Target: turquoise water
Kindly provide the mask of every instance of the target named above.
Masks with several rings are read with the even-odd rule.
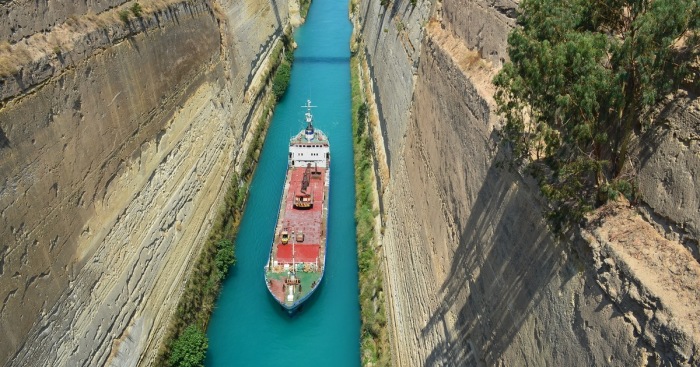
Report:
[[[237,261],[224,285],[208,329],[209,349],[206,366],[355,366],[360,365],[358,279],[354,219],[354,192],[350,100],[349,40],[352,27],[347,17],[349,4],[344,0],[313,0],[307,21],[295,34],[297,48],[289,89],[276,109],[251,186],[250,195],[237,240],[236,251]],[[327,266],[323,283],[298,314],[291,319],[270,296],[264,283],[263,270],[271,242],[285,174],[289,138],[304,127],[303,105],[308,98],[318,107],[313,110],[316,126],[328,135],[331,146],[331,183],[328,237]]]

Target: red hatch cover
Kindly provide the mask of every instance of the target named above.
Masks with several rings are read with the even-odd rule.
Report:
[[[305,262],[308,263],[316,263],[319,253],[320,245],[316,244],[294,244],[296,245],[289,244],[285,245],[279,244],[277,248],[277,260],[279,264],[283,264],[287,263],[291,264],[293,259],[292,252],[293,246],[295,251],[294,258],[294,262],[299,263]]]

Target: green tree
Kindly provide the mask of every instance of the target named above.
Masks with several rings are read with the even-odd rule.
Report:
[[[172,348],[172,352],[168,361],[168,364],[173,367],[203,367],[208,345],[208,341],[206,336],[196,325],[192,324],[187,327],[174,342]]]
[[[219,280],[224,279],[228,272],[230,267],[235,263],[235,257],[233,243],[230,239],[222,239],[217,244],[217,251],[215,257],[215,263],[218,274]]]
[[[278,100],[280,100],[284,94],[286,90],[290,80],[291,72],[291,67],[287,62],[282,62],[279,66],[274,76],[273,81],[273,92]]]
[[[660,98],[685,83],[698,83],[698,72],[690,67],[698,55],[698,32],[700,24],[700,6],[697,0],[525,0],[520,4],[519,27],[508,36],[509,61],[494,79],[499,112],[505,117],[505,124],[501,132],[502,141],[511,147],[515,164],[527,163],[529,171],[537,178],[544,195],[551,203],[549,219],[555,230],[564,230],[581,219],[585,213],[601,203],[620,194],[632,194],[631,178],[625,171],[631,137],[635,129],[642,128],[649,119],[650,109]]]

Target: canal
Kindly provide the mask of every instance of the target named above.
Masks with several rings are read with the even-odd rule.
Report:
[[[208,328],[209,347],[206,366],[355,366],[360,365],[357,261],[354,219],[354,192],[349,57],[349,43],[352,27],[348,19],[348,3],[344,0],[313,0],[306,23],[293,34],[298,45],[288,90],[276,108],[250,189],[250,194],[236,243],[237,264],[232,268],[225,283]],[[298,314],[292,318],[273,300],[264,283],[263,270],[271,243],[285,175],[289,138],[305,127],[303,106],[308,98],[317,106],[313,111],[316,126],[328,135],[331,146],[331,168],[330,205],[326,270],[321,286]]]

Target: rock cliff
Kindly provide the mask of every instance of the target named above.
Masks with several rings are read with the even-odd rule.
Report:
[[[190,269],[211,224],[264,91],[258,76],[267,72],[267,56],[288,23],[287,1],[164,1],[142,2],[142,14],[132,12],[133,2],[33,3],[19,0],[0,2],[0,39],[6,40],[0,47],[0,237],[0,329],[0,365],[121,365],[150,364],[154,358]]]
[[[503,154],[494,140],[500,122],[496,114],[491,79],[506,59],[506,35],[513,26],[517,2],[444,0],[434,2],[397,0],[384,7],[378,2],[362,1],[357,16],[377,103],[390,174],[382,189],[385,229],[380,243],[384,260],[394,361],[397,366],[480,366],[699,365],[700,335],[696,326],[700,297],[700,267],[697,260],[698,187],[692,182],[699,160],[697,98],[685,95],[685,100],[674,99],[659,115],[663,121],[650,146],[641,147],[644,159],[636,164],[646,212],[642,214],[625,205],[603,208],[590,220],[591,225],[575,237],[562,242],[550,234],[542,218],[543,205],[536,184],[519,172],[502,168]]]

